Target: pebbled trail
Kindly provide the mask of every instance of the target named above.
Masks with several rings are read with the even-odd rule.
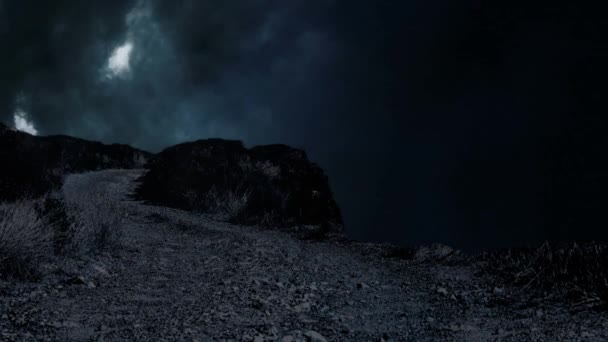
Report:
[[[518,303],[516,289],[496,289],[477,272],[476,265],[463,263],[449,265],[437,262],[383,257],[382,246],[368,244],[303,241],[284,233],[218,222],[206,217],[173,209],[145,205],[127,198],[142,171],[112,170],[69,176],[64,187],[65,196],[80,196],[94,192],[119,205],[123,210],[114,214],[124,216],[123,247],[94,256],[52,260],[45,268],[45,277],[38,283],[0,281],[0,341],[13,341],[326,341],[517,341],[608,340],[608,318],[593,312],[573,312],[557,304]]]

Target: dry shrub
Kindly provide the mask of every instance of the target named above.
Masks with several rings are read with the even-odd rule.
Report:
[[[578,304],[598,306],[605,306],[608,301],[608,245],[594,242],[574,243],[552,243],[546,242],[537,248],[510,249],[488,252],[479,257],[487,264],[486,270],[508,283],[521,286],[525,289],[532,289],[565,291],[568,296]]]
[[[31,278],[39,275],[37,267],[40,263],[54,254],[58,255],[73,254],[90,254],[119,245],[123,234],[123,221],[124,213],[114,204],[99,194],[88,194],[75,197],[69,196],[69,201],[60,193],[56,192],[39,199],[0,204],[0,277]]]
[[[2,276],[22,278],[29,277],[37,275],[37,266],[46,258],[52,254],[52,231],[40,216],[37,209],[40,204],[41,200],[29,200],[12,203],[0,204],[0,273]]]
[[[245,174],[256,173],[262,174],[271,179],[275,179],[279,177],[281,173],[281,167],[267,160],[263,161],[253,161],[250,157],[246,156],[241,158],[238,163],[240,168]]]
[[[222,192],[213,187],[210,191],[206,193],[205,197],[210,213],[219,219],[233,222],[237,222],[246,208],[248,204],[250,193],[249,191],[231,190]]]
[[[261,162],[257,161],[259,162],[256,162],[256,166],[257,170],[265,175],[270,179],[275,179],[280,176],[281,171],[280,166],[274,164],[268,161]]]
[[[80,196],[82,197],[71,198],[65,201],[66,210],[70,219],[70,223],[67,234],[66,249],[69,252],[79,254],[89,254],[98,252],[109,248],[118,247],[124,233],[123,226],[123,218],[125,216],[120,207],[108,200],[102,195],[94,193]]]
[[[458,250],[452,248],[452,247],[437,243],[433,244],[419,247],[414,250],[412,257],[413,260],[419,262],[443,263],[448,264],[455,264],[467,258]]]

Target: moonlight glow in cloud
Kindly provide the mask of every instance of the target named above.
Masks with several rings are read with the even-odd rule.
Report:
[[[118,76],[121,76],[130,71],[130,59],[133,48],[133,44],[128,41],[124,44],[116,48],[108,60],[108,76],[111,78]]]
[[[14,123],[15,129],[34,135],[38,135],[38,131],[35,128],[32,122],[28,120],[27,115],[27,113],[20,109],[17,109],[14,114]]]

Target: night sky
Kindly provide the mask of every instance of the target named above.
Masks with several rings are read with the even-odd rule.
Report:
[[[280,142],[307,150],[309,157],[326,169],[352,238],[388,242],[406,245],[441,242],[467,249],[529,243],[550,239],[607,238],[603,217],[603,170],[608,171],[605,96],[608,47],[603,12],[575,2],[460,1],[256,0],[41,1],[37,0],[0,0],[0,121],[42,134],[64,134],[111,143],[124,143],[155,152],[178,142],[213,137],[243,140],[247,146]]]

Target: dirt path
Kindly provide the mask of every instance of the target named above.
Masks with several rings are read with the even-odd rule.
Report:
[[[220,340],[253,341],[438,341],[518,341],[607,340],[608,321],[605,316],[592,312],[573,313],[558,305],[517,303],[515,290],[492,288],[486,280],[477,277],[474,265],[454,265],[384,258],[373,245],[302,241],[283,233],[230,225],[181,211],[145,205],[126,199],[139,171],[106,171],[71,176],[63,189],[68,196],[83,192],[99,191],[110,201],[120,202],[126,216],[123,248],[86,258],[56,260],[47,266],[47,274],[40,283],[0,282],[0,340],[103,341],[139,340],[144,341],[213,341]]]

